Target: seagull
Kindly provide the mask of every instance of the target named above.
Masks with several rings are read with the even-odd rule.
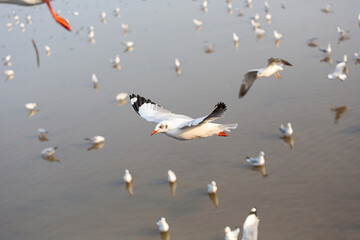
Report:
[[[347,55],[344,55],[344,60],[340,62],[336,65],[333,73],[327,75],[328,79],[333,79],[337,78],[341,81],[344,82],[342,81],[346,80],[348,73],[348,71],[346,67],[347,59]]]
[[[117,7],[115,9],[115,17],[120,18],[121,17],[120,13],[120,9],[121,8]]]
[[[197,31],[202,27],[203,23],[203,22],[197,19],[193,19],[193,21],[196,26],[196,31]]]
[[[124,41],[123,44],[124,45],[128,48],[133,47],[134,46],[134,42],[130,41]]]
[[[114,60],[110,60],[111,63],[113,63],[113,68],[115,68],[119,70],[120,71],[121,71],[120,60],[119,54],[118,56],[117,54]]]
[[[108,20],[106,18],[106,12],[102,12],[100,16],[101,18],[101,22],[106,23],[107,23]]]
[[[61,25],[66,29],[69,31],[71,31],[71,29],[70,25],[67,20],[66,20],[55,13],[50,3],[50,0],[0,0],[0,3],[6,3],[19,5],[26,6],[31,6],[46,3],[55,21]],[[17,18],[18,20],[18,16],[16,16]]]
[[[207,185],[207,192],[210,194],[216,193],[217,191],[217,186],[215,181],[211,181],[211,183]]]
[[[269,11],[269,4],[267,0],[265,0],[264,4],[265,6],[265,12],[268,13]]]
[[[225,234],[225,240],[237,240],[238,238],[239,232],[240,234],[240,229],[239,227],[235,229],[232,232],[231,229],[228,225],[224,230]]]
[[[238,45],[239,41],[239,37],[238,36],[234,31],[233,35],[234,45]]]
[[[172,170],[168,170],[168,180],[171,184],[172,183],[176,182],[177,178],[175,174]]]
[[[175,58],[175,70],[178,76],[180,76],[181,75],[180,62],[178,58]]]
[[[310,47],[317,47],[318,46],[314,41],[318,39],[317,37],[311,37],[307,39],[307,45]]]
[[[246,6],[247,7],[252,8],[253,7],[252,4],[252,0],[245,0]]]
[[[251,23],[254,28],[257,29],[255,28],[260,28],[261,26],[261,24],[255,20],[253,19],[251,19]]]
[[[125,173],[123,177],[124,181],[127,183],[131,183],[132,181],[132,177],[128,169],[125,169]]]
[[[168,232],[169,230],[169,226],[164,217],[163,217],[158,221],[156,223],[160,232]]]
[[[127,102],[126,98],[128,97],[128,93],[124,92],[117,94],[116,97],[116,101],[121,104],[123,104]]]
[[[208,12],[208,7],[207,9],[208,3],[208,1],[206,0],[204,0],[202,4],[202,9],[204,12]]]
[[[22,32],[25,32],[25,24],[24,23],[20,23],[20,27]]]
[[[276,40],[280,40],[282,38],[282,34],[277,32],[275,29],[274,31],[273,34],[274,32],[274,37]]]
[[[9,80],[13,78],[15,73],[14,72],[13,70],[6,70],[2,73],[5,73],[3,74],[7,76],[6,80]]]
[[[35,110],[35,109],[37,105],[37,103],[27,103],[26,105],[25,103],[25,107],[29,110],[31,111]]]
[[[10,54],[8,55],[4,58],[5,63],[4,61],[4,65],[6,66],[12,66],[12,63],[10,62],[11,60],[11,55]]]
[[[321,11],[325,13],[329,13],[332,12],[331,9],[331,5],[329,4],[327,4],[325,8],[321,9]]]
[[[93,72],[92,77],[92,81],[94,85],[93,87],[96,89],[98,88],[98,78],[97,77]]]
[[[254,206],[254,209],[253,207],[245,220],[245,221],[243,225],[243,235],[242,240],[257,240],[258,232],[259,219],[257,216],[257,210]]]
[[[41,152],[42,157],[46,157],[44,158],[52,156],[55,152],[57,148],[58,147],[48,147],[50,148],[46,148],[43,150]]]
[[[90,141],[94,144],[97,144],[105,142],[105,138],[101,136],[94,136],[90,138],[85,138],[85,140]]]
[[[272,15],[269,13],[267,13],[266,16],[266,20],[269,25],[271,23]]]
[[[46,55],[49,56],[50,56],[51,52],[51,49],[47,44],[44,48],[46,52]]]
[[[32,22],[31,15],[28,15],[26,19],[27,19],[27,24],[30,24],[28,25],[32,24]]]
[[[348,32],[349,34],[349,31],[347,30],[342,29],[339,27],[337,27],[337,32],[339,33],[340,37],[345,37]]]
[[[37,130],[37,134],[39,138],[42,137],[46,137],[46,135],[48,132],[46,129],[40,128]]]
[[[264,35],[266,31],[263,29],[259,28],[255,28],[255,33],[256,33],[258,38],[260,38]]]
[[[209,137],[213,135],[223,136],[227,136],[229,135],[223,131],[228,131],[237,128],[238,124],[223,124],[211,123],[216,119],[223,116],[227,108],[223,101],[216,104],[213,110],[209,115],[199,118],[194,119],[190,117],[183,115],[173,113],[166,109],[158,105],[150,100],[135,94],[130,94],[130,101],[135,111],[145,120],[158,123],[151,135],[158,133],[163,133],[168,136],[180,140],[188,140]]]
[[[121,26],[123,30],[123,34],[126,35],[129,31],[129,25],[127,24],[122,23]]]
[[[355,52],[354,55],[354,56],[356,59],[355,65],[359,64],[360,62],[360,51],[359,53]]]
[[[292,123],[287,123],[287,128],[286,126],[285,128],[283,124],[281,124],[279,129],[281,133],[282,133],[286,136],[291,136],[293,134],[293,130],[291,124]]]
[[[239,98],[242,98],[246,94],[257,78],[262,77],[268,77],[272,75],[273,74],[278,79],[282,77],[279,75],[279,71],[283,70],[283,65],[291,66],[293,65],[286,61],[279,58],[276,58],[272,57],[268,59],[268,64],[267,66],[260,69],[256,69],[248,71],[244,76],[244,78],[242,81],[242,83],[239,94]]]
[[[250,163],[254,166],[263,166],[265,164],[265,160],[264,155],[266,154],[262,151],[260,152],[258,157],[246,157],[246,161]]]

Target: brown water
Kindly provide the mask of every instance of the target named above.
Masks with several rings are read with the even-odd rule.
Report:
[[[210,1],[207,13],[201,12],[201,1],[53,1],[54,8],[62,10],[61,15],[70,21],[73,33],[66,32],[52,20],[45,5],[29,8],[10,5],[0,5],[0,58],[11,53],[15,78],[0,83],[0,239],[87,239],[161,239],[154,223],[164,215],[170,225],[170,239],[224,239],[224,226],[236,227],[242,224],[251,207],[257,206],[260,219],[259,239],[360,239],[360,161],[359,157],[360,135],[360,65],[356,65],[352,53],[360,51],[360,28],[357,21],[360,5],[359,0],[333,1],[332,13],[326,14],[320,11],[328,1],[286,1],[286,10],[281,9],[280,1],[269,1],[272,24],[266,24],[263,1],[256,1],[253,8],[245,8],[243,1],[233,1],[233,14],[228,14],[226,1]],[[149,136],[155,125],[140,118],[129,104],[118,106],[114,98],[119,91],[140,94],[175,112],[199,117],[209,113],[217,102],[223,101],[229,106],[226,116],[216,122],[240,124],[227,138],[216,137],[183,142],[161,135]],[[280,72],[283,78],[278,80],[273,77],[257,80],[243,100],[237,98],[243,74],[250,69],[262,67],[270,56],[280,57],[295,65]],[[325,78],[335,67],[319,61],[324,57],[319,50],[307,46],[306,39],[312,36],[318,37],[317,44],[324,47],[331,42],[333,63],[348,54],[349,77],[345,82]],[[266,178],[246,164],[245,157],[257,155],[260,150],[266,153]],[[9,32],[5,23],[15,21],[7,16],[14,11],[19,15],[22,22],[31,13],[33,23],[22,33],[18,24]],[[294,131],[294,150],[280,138],[279,125],[291,121]],[[249,18],[260,12],[260,22],[267,32],[264,38],[256,40]],[[103,149],[87,151],[90,146],[83,138],[96,135],[107,137]],[[206,186],[212,179],[217,182],[219,207],[215,207],[206,192]],[[59,162],[44,161],[40,155],[42,148],[58,145],[55,155]],[[127,167],[133,175],[133,196],[129,195],[121,177]],[[173,169],[179,178],[174,196],[166,179],[168,169]],[[24,103],[36,101],[40,111],[28,118]],[[337,26],[349,30],[349,39],[338,44]],[[47,128],[49,141],[40,142],[37,138],[36,129]],[[120,54],[122,71],[114,70],[108,61]],[[272,34],[274,28],[285,36],[277,49]],[[31,41],[33,37],[40,51],[40,69],[36,65],[36,57]],[[135,41],[134,51],[125,53],[122,41]],[[87,33],[90,25],[95,27],[95,44],[88,42]],[[181,77],[176,76],[173,60],[177,57],[181,60]],[[99,80],[99,90],[92,89],[91,73],[96,73]],[[195,33],[194,18],[204,21],[203,27]],[[240,36],[238,50],[233,45],[232,32]],[[107,13],[108,24],[101,23],[99,16],[103,10]],[[130,24],[130,33],[123,35],[121,23]],[[113,11],[119,5],[122,18],[115,18]],[[209,43],[214,45],[212,54],[203,53]],[[44,45],[49,45],[53,52],[47,58]],[[239,7],[243,8],[245,16],[237,17]],[[72,11],[79,11],[80,16],[73,16]],[[10,67],[0,66],[1,73]]]

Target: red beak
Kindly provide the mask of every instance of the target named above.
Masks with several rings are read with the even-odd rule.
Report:
[[[157,133],[158,131],[159,130],[154,130],[153,132],[152,130],[151,136]]]

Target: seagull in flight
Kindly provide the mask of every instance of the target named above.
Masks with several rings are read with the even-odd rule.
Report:
[[[213,135],[224,136],[229,136],[225,131],[229,131],[237,128],[238,124],[223,124],[211,123],[216,119],[223,116],[227,108],[223,101],[216,104],[212,112],[206,116],[194,119],[185,115],[176,114],[158,105],[150,100],[140,96],[141,95],[130,94],[130,101],[135,111],[143,118],[148,121],[158,123],[151,135],[158,133],[163,133],[168,136],[180,140],[189,140],[209,137]]]
[[[291,66],[293,65],[286,61],[279,58],[276,58],[272,57],[268,59],[268,65],[260,69],[256,69],[248,71],[244,76],[240,90],[239,94],[239,98],[243,98],[258,77],[268,77],[274,74],[274,76],[278,79],[282,77],[279,75],[279,71],[283,70],[283,65]]]

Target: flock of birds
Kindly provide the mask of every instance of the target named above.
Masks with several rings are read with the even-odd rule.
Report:
[[[237,129],[238,123],[228,124],[220,124],[212,122],[218,118],[222,117],[227,109],[227,106],[222,102],[217,103],[211,113],[205,116],[197,118],[192,118],[185,115],[173,113],[150,100],[139,95],[124,93],[117,94],[116,99],[117,103],[121,105],[127,103],[129,98],[130,102],[136,113],[146,120],[157,124],[151,134],[161,133],[178,140],[190,140],[209,137],[214,135],[227,137],[230,130]],[[268,59],[267,65],[261,68],[250,70],[245,74],[240,87],[239,98],[243,98],[257,79],[263,77],[269,77],[273,75],[278,79],[281,78],[279,72],[282,71],[284,66],[294,66],[286,60],[274,57]],[[242,228],[243,232],[242,239],[247,240],[257,240],[259,220],[257,216],[257,209],[253,207],[246,218]],[[34,5],[46,3],[54,20],[70,32],[71,30],[69,22],[54,12],[49,0],[0,0],[0,3],[8,3],[20,5]],[[343,59],[338,61],[333,72],[326,75],[330,79],[338,79],[343,82],[348,77],[348,70],[346,66],[348,59],[346,53]],[[283,135],[284,141],[290,143],[291,150],[293,146],[292,134],[294,133],[291,123],[287,123],[286,126],[281,125],[279,129]],[[259,14],[257,14],[249,20],[258,39],[266,34],[259,21]],[[257,157],[246,157],[246,161],[254,167],[263,167],[265,164],[265,153],[261,150]],[[87,150],[96,149],[101,149],[105,143],[105,138],[102,136],[92,136],[84,139],[94,144]],[[59,161],[54,155],[57,149],[57,146],[45,148],[40,152],[43,159],[51,161]],[[225,240],[237,240],[240,233],[240,227],[233,230],[227,225],[224,230],[225,234]],[[126,168],[123,179],[131,196],[133,195],[132,188],[132,183],[133,179],[130,171]],[[168,232],[170,228],[164,216],[156,224],[160,232]],[[325,54],[325,61],[330,62],[332,61],[330,57],[332,49],[330,42],[326,48],[319,48],[319,50]],[[28,116],[32,116],[39,111],[35,102],[24,104],[29,111]],[[210,196],[216,195],[217,189],[216,181],[211,181],[207,186],[207,191]],[[37,129],[37,135],[40,141],[47,141],[48,130],[41,128]],[[135,43],[131,41],[126,41],[122,43],[125,47],[124,52],[129,52],[134,50]],[[336,29],[340,36],[339,41],[343,41],[348,39],[347,35],[349,32],[338,27]],[[281,42],[283,34],[274,29],[273,34],[277,48]],[[88,35],[87,35],[89,42],[95,43],[95,34],[94,27],[90,25]],[[176,175],[172,170],[168,170],[168,180],[170,184],[175,184],[177,179]],[[269,3],[265,0],[266,21],[270,24],[272,16],[269,11]],[[110,61],[116,69],[121,70],[119,54],[114,59]],[[179,77],[181,74],[181,66],[179,58],[175,58],[175,71]],[[16,75],[13,70],[9,69],[4,71],[8,81]],[[91,77],[94,88],[98,88],[99,80],[94,72]],[[198,32],[203,25],[203,21],[196,19],[192,19]],[[314,40],[318,39],[313,37],[306,40],[309,47],[318,47]],[[10,54],[4,58],[4,66],[12,66]],[[204,12],[208,12],[208,0],[203,0],[201,8]],[[233,36],[234,46],[239,46],[239,37],[234,31]],[[101,22],[105,23],[108,21],[105,11],[100,14]],[[125,34],[129,32],[129,25],[123,23],[121,26]],[[328,13],[332,12],[331,5],[327,5],[321,12]],[[52,49],[48,46],[44,46],[47,56],[50,56]],[[354,53],[356,64],[360,62],[360,53]],[[227,7],[228,11],[232,11],[231,1],[227,0]],[[120,17],[120,8],[116,8],[114,12],[116,17]],[[205,51],[207,53],[213,52],[212,45],[209,45]],[[246,0],[246,7],[252,7],[252,0]],[[32,22],[30,14],[27,18],[29,24]],[[243,11],[241,8],[238,15],[243,16]],[[286,9],[284,1],[281,6]],[[73,13],[78,16],[78,11]],[[13,27],[9,23],[8,28]],[[359,15],[359,26],[360,24],[360,13]]]

